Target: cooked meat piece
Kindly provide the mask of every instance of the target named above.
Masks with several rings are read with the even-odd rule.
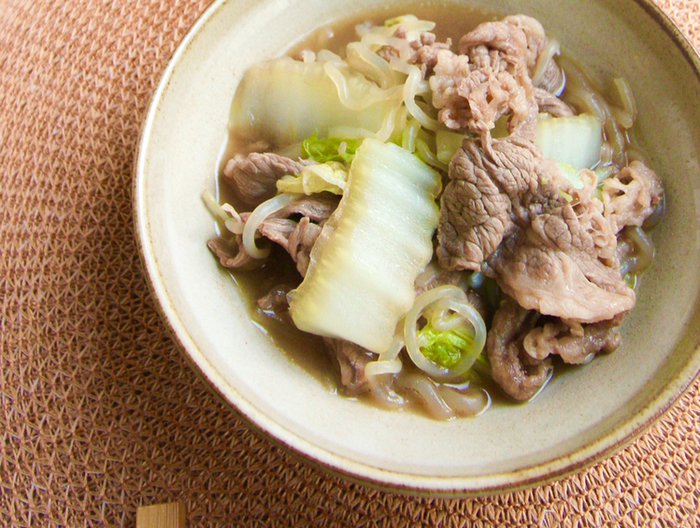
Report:
[[[392,58],[400,59],[400,54],[399,49],[394,46],[386,45],[377,50],[376,54],[387,62],[391,62]]]
[[[512,70],[523,67],[527,68],[531,62],[533,67],[537,57],[528,51],[528,40],[525,31],[516,24],[510,23],[505,19],[500,21],[482,23],[473,30],[465,35],[460,39],[459,48],[460,53],[468,56],[475,64],[479,59],[483,59],[493,66],[498,66],[495,71]]]
[[[210,239],[207,243],[208,248],[214,253],[223,267],[233,269],[247,270],[256,268],[262,264],[261,260],[253,258],[243,249],[242,242],[242,238],[239,234],[232,237],[215,237]]]
[[[447,285],[455,285],[466,284],[468,277],[468,273],[460,270],[448,270],[441,267],[435,262],[430,262],[425,269],[416,279],[414,287],[415,287],[416,296],[420,295],[425,292],[440,286]]]
[[[424,79],[433,72],[434,67],[437,62],[437,53],[443,49],[449,49],[453,42],[448,38],[445,43],[437,42],[435,34],[428,32],[422,32],[417,40],[413,40],[409,42],[411,53],[407,60],[408,63],[417,65],[421,70]],[[385,45],[376,52],[380,57],[389,62],[394,58],[400,58],[400,52],[398,48],[390,45]],[[395,31],[393,37],[400,39],[407,39],[407,31],[403,25],[399,25]]]
[[[445,188],[441,198],[440,221],[438,227],[438,243],[437,254],[442,266],[448,269],[462,269],[479,270],[483,261],[498,247],[505,233],[511,227],[510,212],[510,203],[507,196],[503,195],[493,181],[480,172],[460,171],[461,178],[452,180]],[[464,160],[455,158],[450,166],[460,165]]]
[[[448,269],[481,269],[486,260],[485,271],[495,277],[500,287],[527,309],[533,309],[545,314],[588,323],[609,319],[632,308],[635,302],[634,292],[622,281],[615,256],[616,240],[612,228],[602,214],[602,204],[590,197],[594,186],[592,176],[583,190],[574,190],[553,163],[543,158],[537,148],[527,139],[513,136],[505,139],[492,141],[490,150],[480,148],[479,140],[465,140],[462,149],[455,154],[449,169],[450,180],[442,195],[437,252],[441,265]],[[572,202],[568,203],[561,190],[571,195]]]
[[[372,353],[361,347],[355,344],[345,340],[332,338],[323,338],[324,342],[328,351],[336,361],[334,362],[339,366],[341,384],[349,395],[358,395],[366,392],[370,390],[369,384],[365,375],[365,366],[371,361],[376,359]]]
[[[310,263],[310,253],[323,228],[318,225],[311,223],[308,217],[303,217],[300,221],[295,230],[291,233],[288,243],[288,250],[292,258],[296,262],[298,270],[304,277]]]
[[[516,15],[507,17],[502,21],[520,28],[525,33],[527,41],[527,64],[529,73],[531,77],[534,75],[537,63],[542,53],[549,42],[542,25],[536,19],[523,15]],[[550,60],[547,64],[539,82],[534,85],[553,94],[562,87],[563,81],[563,73],[554,60]]]
[[[429,83],[432,93],[432,101],[434,106],[440,110],[438,115],[440,120],[449,128],[454,129],[466,128],[472,120],[472,113],[468,96],[468,80],[471,75],[471,65],[468,57],[464,55],[458,55],[448,50],[440,50],[437,55],[437,62],[434,68],[435,74],[429,78]],[[474,123],[472,128],[476,129],[478,125]],[[484,125],[479,128],[489,128]],[[495,119],[491,120],[495,123]]]
[[[531,53],[528,47],[528,36],[520,25],[505,21],[483,23],[460,39],[460,52],[467,55],[472,65],[472,81],[465,86],[460,95],[469,99],[470,107],[475,119],[473,130],[482,132],[482,136],[485,140],[484,127],[493,128],[492,124],[502,115],[510,114],[508,126],[510,132],[534,138],[537,110],[528,69]]]
[[[448,50],[439,50],[434,66],[435,75],[429,81],[433,94],[433,105],[439,109],[438,117],[448,128],[469,130],[480,134],[485,145],[489,143],[490,131],[501,116],[509,114],[508,127],[511,134],[515,133],[534,140],[537,110],[548,111],[556,116],[572,115],[571,109],[553,94],[562,86],[563,74],[554,60],[548,62],[542,74],[538,74],[538,88],[533,87],[532,78],[540,54],[547,48],[548,40],[540,23],[535,19],[522,15],[505,17],[502,21],[484,23],[462,37],[459,47],[461,55],[456,55]]]
[[[310,260],[310,253],[323,225],[337,207],[340,197],[329,193],[320,193],[309,196],[301,196],[292,201],[281,210],[269,216],[259,227],[260,232],[266,237],[282,246],[290,255],[296,264],[301,275],[305,276]],[[301,215],[299,222],[294,221],[287,218],[297,215]]]
[[[548,91],[541,88],[534,88],[534,96],[540,112],[546,112],[555,117],[573,116],[574,114],[573,110],[564,102],[553,94]]]
[[[269,217],[259,225],[259,230],[262,235],[275,243],[281,246],[288,251],[288,244],[289,238],[298,225],[296,221],[285,218],[271,218]]]
[[[438,54],[438,60],[434,69],[435,73],[428,81],[433,92],[433,105],[439,109],[438,119],[451,129],[468,129],[485,137],[501,116],[512,113],[509,123],[509,130],[516,130],[526,122],[534,117],[537,107],[531,90],[524,89],[520,81],[508,71],[497,71],[497,67],[486,63],[492,56],[484,49],[484,65],[469,70],[470,63],[467,56],[454,54],[448,50],[441,50]]]
[[[511,114],[508,124],[510,131],[529,136],[533,134],[537,109],[528,72],[528,43],[526,33],[516,25],[503,21],[483,23],[460,39],[460,56],[448,50],[438,51],[434,74],[429,81],[433,94],[433,105],[439,109],[438,117],[448,128],[457,129],[466,128],[481,135],[484,142],[488,142],[489,132],[495,125],[496,120],[503,115]]]
[[[491,327],[487,337],[486,348],[491,368],[492,377],[507,394],[517,400],[526,400],[533,396],[549,378],[552,370],[551,359],[540,360],[532,357],[525,350],[523,344],[524,339],[534,328],[539,316],[535,311],[525,310],[510,298],[506,298],[494,315]]]
[[[289,306],[287,295],[294,287],[288,284],[280,284],[271,289],[266,295],[257,300],[258,309],[268,316],[280,321],[291,324],[293,323],[288,312]]]
[[[282,209],[271,215],[267,218],[287,218],[296,215],[307,217],[311,220],[321,225],[329,218],[338,205],[340,197],[330,193],[324,192],[308,196],[302,195],[293,200]]]
[[[321,227],[330,216],[339,203],[339,197],[328,193],[322,193],[309,196],[301,196],[295,199],[282,209],[268,216],[261,224],[258,229],[263,236],[280,245],[288,252],[296,263],[300,273],[304,276],[308,268],[310,252],[316,239],[321,231]],[[208,242],[208,246],[219,258],[221,265],[227,268],[240,269],[251,269],[262,264],[264,260],[252,258],[244,249],[241,234],[229,239],[214,238]],[[238,217],[245,222],[248,218],[250,213],[243,213]],[[298,222],[288,218],[293,216],[302,216]]]
[[[618,267],[609,267],[599,260],[593,239],[579,222],[572,208],[568,204],[535,217],[527,229],[519,228],[501,244],[488,261],[488,266],[495,274],[497,282],[504,292],[517,300],[522,307],[577,322],[590,323],[611,319],[617,315],[628,311],[634,306],[636,299],[635,293],[622,279]]]
[[[646,219],[651,215],[660,204],[663,198],[663,189],[660,180],[654,171],[638,161],[634,161],[613,177],[604,180],[602,188],[603,201],[605,208],[605,215],[618,233],[624,226],[641,226]]]
[[[560,174],[553,162],[544,159],[533,143],[516,135],[502,140],[493,140],[489,151],[485,152],[478,140],[465,140],[461,149],[453,157],[449,170],[450,181],[442,194],[439,226],[437,254],[443,267],[447,269],[464,269],[479,270],[482,264],[514,227],[513,222],[527,225],[531,216],[559,205],[565,201],[553,185],[559,182]]]
[[[571,205],[581,226],[592,238],[598,259],[608,267],[616,267],[620,264],[616,256],[618,241],[615,230],[603,213],[604,209],[603,203],[593,196],[597,186],[597,176],[593,171],[583,170],[579,174],[585,186],[581,189],[572,189],[570,193],[572,197]]]
[[[535,328],[528,333],[523,342],[524,348],[529,355],[538,360],[542,360],[552,355],[558,355],[568,364],[584,364],[590,362],[596,354],[602,352],[606,353],[611,352],[617,348],[621,341],[621,335],[618,327],[625,315],[621,314],[613,319],[592,324],[579,324],[557,320]]]
[[[315,162],[308,160],[302,160],[296,161],[289,158],[272,153],[258,153],[254,152],[245,156],[236,156],[228,161],[224,169],[223,178],[230,186],[241,200],[248,204],[256,205],[270,198],[276,194],[276,181],[284,175],[291,175],[298,174],[304,166]]]
[[[414,52],[412,56],[408,59],[409,64],[417,64],[420,68],[424,79],[432,73],[437,62],[437,58],[439,50],[449,50],[453,42],[448,38],[445,43],[436,42],[436,37],[433,33],[427,32],[422,32],[419,39],[410,43],[411,47]]]
[[[548,40],[543,27],[539,21],[531,17],[522,14],[505,17],[502,22],[518,28],[525,33],[527,50],[526,63],[529,70],[532,71],[535,67],[540,54],[544,49],[548,42]]]
[[[310,262],[310,253],[316,240],[321,232],[322,228],[318,225],[310,222],[309,217],[303,217],[298,223],[292,220],[288,219],[269,218],[260,224],[260,232],[267,238],[283,247],[290,255],[295,262],[300,275],[305,276],[307,270]]]

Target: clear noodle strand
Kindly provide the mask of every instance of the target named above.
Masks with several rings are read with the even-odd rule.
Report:
[[[269,246],[262,249],[258,248],[255,243],[255,235],[260,225],[267,217],[283,208],[291,202],[296,196],[288,193],[283,193],[275,196],[259,205],[249,216],[245,224],[242,235],[242,240],[244,248],[251,257],[258,259],[265,259],[271,251]]]

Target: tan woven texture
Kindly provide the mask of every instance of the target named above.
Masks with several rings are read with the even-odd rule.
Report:
[[[141,269],[132,227],[131,170],[141,122],[157,79],[182,36],[208,4],[207,0],[0,0],[0,524],[11,526],[134,526],[137,506],[180,499],[187,507],[189,526],[528,526],[693,526],[699,524],[700,472],[700,386],[698,382],[658,424],[624,451],[580,474],[526,491],[470,500],[417,499],[378,492],[311,469],[252,432],[206,389],[181,356],[157,314]],[[700,9],[696,0],[662,0],[661,5],[698,45],[700,41]]]

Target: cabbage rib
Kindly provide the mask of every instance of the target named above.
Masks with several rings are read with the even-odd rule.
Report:
[[[290,313],[298,329],[320,335],[346,339],[378,354],[389,348],[399,319],[410,310],[415,299],[414,282],[430,260],[433,252],[432,237],[437,225],[439,214],[435,199],[440,188],[440,178],[438,174],[410,153],[393,144],[386,144],[367,138],[358,149],[352,164],[345,193],[338,208],[325,225],[311,253],[311,262],[304,282],[291,294]]]

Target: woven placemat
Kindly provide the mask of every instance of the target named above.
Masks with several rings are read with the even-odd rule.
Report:
[[[696,384],[657,425],[624,451],[580,474],[526,491],[469,500],[416,499],[383,493],[329,476],[303,464],[249,430],[208,391],[180,355],[159,318],[142,274],[132,226],[131,171],[141,121],[158,77],[180,39],[209,2],[205,0],[0,0],[0,523],[9,526],[133,526],[138,505],[180,500],[187,506],[189,526],[356,526],[377,524],[391,526],[535,525],[550,526],[644,525],[697,526],[700,483],[700,383]],[[696,43],[700,44],[700,11],[697,0],[662,0],[660,4]]]

